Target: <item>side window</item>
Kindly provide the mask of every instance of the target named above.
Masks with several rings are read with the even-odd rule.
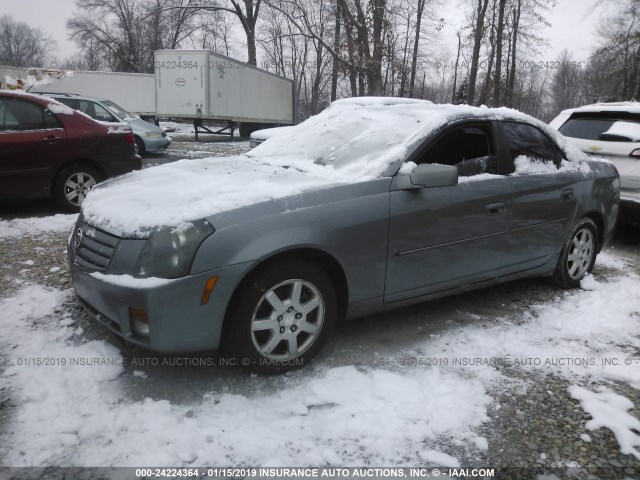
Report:
[[[82,100],[78,100],[78,109],[92,118],[99,121],[113,122],[116,121],[111,113],[107,109],[96,103],[92,101]]]
[[[94,119],[96,119],[95,111],[94,107],[95,103],[84,100],[79,100],[78,102],[77,109],[83,113]]]
[[[44,125],[46,129],[59,129],[64,128],[61,122],[53,113],[46,109],[44,112]]]
[[[38,105],[27,101],[10,99],[3,99],[2,126],[3,130],[13,130],[24,131],[45,129],[44,113],[44,109]]]
[[[558,149],[548,136],[536,127],[526,124],[511,122],[501,122],[510,151],[511,160],[515,161],[519,157],[523,156],[540,161],[552,162],[559,167],[562,157]]]
[[[495,147],[490,125],[479,124],[455,127],[444,133],[419,157],[416,163],[431,163],[457,166],[460,176],[471,176],[484,173],[500,174],[500,166]]]
[[[0,131],[14,131],[19,129],[19,123],[17,119],[11,112],[8,108],[8,104],[12,101],[8,100],[0,99]]]
[[[95,112],[96,117],[95,118],[101,121],[111,122],[115,122],[116,120],[113,116],[107,109],[102,106],[98,104],[94,104]]]

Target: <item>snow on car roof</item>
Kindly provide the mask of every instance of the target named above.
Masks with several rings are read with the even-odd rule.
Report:
[[[565,114],[569,114],[577,112],[617,112],[640,113],[640,102],[611,102],[607,103],[597,103],[564,110],[560,113]]]
[[[279,135],[262,144],[246,155],[273,163],[290,165],[306,169],[320,170],[317,166],[331,167],[331,177],[347,182],[367,180],[397,171],[401,161],[422,142],[426,135],[457,120],[478,118],[500,120],[509,119],[533,123],[554,139],[566,151],[569,161],[580,161],[585,159],[577,148],[567,144],[566,140],[547,125],[516,110],[505,108],[474,107],[463,105],[437,105],[427,101],[414,99],[377,97],[359,97],[335,101],[329,108],[298,126],[286,135]]]
[[[545,124],[515,110],[433,104],[423,100],[367,97],[336,101],[324,111],[292,129],[291,134],[278,135],[240,157],[187,160],[130,173],[91,191],[83,205],[84,218],[91,224],[118,235],[142,237],[155,228],[170,227],[256,203],[297,194],[310,190],[370,180],[394,174],[408,155],[432,132],[456,120],[468,118],[509,119],[534,123],[557,140],[561,147],[566,148],[569,159],[583,160],[586,156],[575,147],[566,146],[566,140]]]

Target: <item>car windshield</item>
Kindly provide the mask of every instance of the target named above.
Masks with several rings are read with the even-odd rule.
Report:
[[[106,100],[101,102],[105,106],[114,113],[117,117],[124,119],[128,118],[132,118],[135,116],[118,105],[111,101]]]
[[[559,132],[568,137],[587,140],[617,142],[636,142],[640,141],[640,116],[633,116],[624,114],[617,118],[610,114],[604,115],[597,113],[591,116],[583,114],[579,116],[573,116],[559,128]]]
[[[274,136],[253,150],[248,155],[272,164],[284,165],[310,172],[332,171],[338,177],[376,178],[383,175],[395,161],[401,161],[412,147],[430,130],[430,122],[446,122],[436,111],[425,110],[431,108],[430,102],[405,99],[403,104],[373,99],[351,101],[338,101],[322,112],[290,130]]]

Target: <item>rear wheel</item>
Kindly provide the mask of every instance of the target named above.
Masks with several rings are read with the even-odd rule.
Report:
[[[85,165],[72,165],[62,170],[57,176],[53,188],[53,198],[58,207],[64,211],[75,212],[79,212],[83,201],[90,190],[98,183],[102,181],[102,177],[96,169]]]
[[[229,321],[229,343],[227,347],[245,368],[261,373],[285,372],[304,365],[318,353],[331,332],[337,313],[335,290],[327,274],[315,264],[304,261],[288,261],[265,268],[255,274],[240,293]]]
[[[592,271],[596,258],[598,250],[598,230],[596,224],[590,219],[585,217],[578,221],[573,227],[565,242],[553,276],[555,283],[564,288],[576,288],[580,286],[580,282],[586,275]]]

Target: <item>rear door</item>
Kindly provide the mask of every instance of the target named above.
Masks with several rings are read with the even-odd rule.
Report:
[[[505,274],[529,270],[544,264],[560,251],[562,244],[575,215],[580,182],[583,174],[573,171],[564,172],[559,170],[563,157],[562,152],[546,134],[536,127],[525,123],[502,121],[499,123],[510,167],[514,196],[509,221],[509,241],[504,255]]]
[[[390,231],[385,296],[385,302],[392,302],[497,278],[502,268],[504,246],[507,242],[507,218],[512,199],[512,188],[510,178],[502,172],[491,122],[473,121],[448,127],[425,145],[414,161],[418,163],[434,163],[455,165],[459,172],[459,183],[455,186],[403,190],[392,188],[390,199]]]
[[[66,135],[63,125],[55,115],[38,104],[28,100],[4,97],[0,99],[0,190],[5,196],[34,194],[47,191],[51,184],[53,175],[64,155],[66,146]]]

